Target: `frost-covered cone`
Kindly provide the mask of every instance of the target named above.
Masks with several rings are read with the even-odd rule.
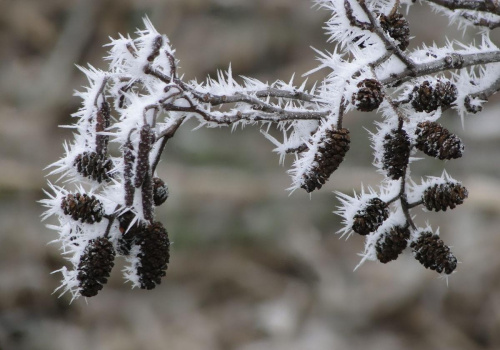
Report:
[[[163,180],[157,177],[153,177],[154,198],[154,202],[155,206],[159,206],[164,203],[167,199],[169,195],[169,191],[168,187]]]
[[[81,221],[83,223],[93,224],[95,222],[100,222],[104,214],[103,209],[102,203],[94,196],[89,196],[86,194],[74,193],[76,194],[68,194],[62,199],[61,203],[61,207],[65,215],[71,216],[73,220],[77,221]]]
[[[301,187],[309,193],[322,187],[332,174],[340,165],[350,147],[350,143],[349,130],[344,128],[340,129],[332,129],[327,130],[318,147],[318,150],[314,157],[315,164],[308,172],[303,175],[303,183]]]
[[[410,235],[409,229],[401,226],[397,226],[391,228],[388,232],[384,233],[378,240],[375,247],[376,251],[377,258],[380,262],[385,263],[392,261],[397,259],[407,246]]]
[[[161,283],[161,278],[165,276],[169,261],[170,256],[169,251],[170,242],[168,237],[168,233],[160,222],[154,222],[145,229],[141,231],[136,238],[136,244],[140,247],[140,251],[137,256],[138,260],[137,270],[136,272],[139,278],[140,288],[149,290],[155,288],[156,285]]]
[[[352,99],[352,102],[358,110],[367,112],[372,111],[378,108],[382,102],[385,96],[382,90],[382,84],[374,79],[366,79],[357,84],[358,90],[355,94],[354,92]]]
[[[464,146],[460,138],[454,134],[451,133],[445,128],[436,122],[425,121],[418,124],[416,131],[416,147],[427,155],[444,160],[460,158],[462,155],[464,150]]]
[[[79,292],[82,296],[89,297],[95,296],[103,287],[106,283],[114,264],[115,252],[112,244],[107,237],[100,237],[95,239],[90,240],[84,250],[79,262],[77,276]]]
[[[409,44],[410,34],[409,24],[402,14],[396,12],[388,16],[382,14],[380,17],[380,24],[386,33],[387,32],[390,37],[399,42],[398,46],[400,50],[405,51]]]
[[[78,173],[85,177],[89,178],[100,183],[104,181],[110,180],[111,176],[110,177],[109,173],[113,168],[113,164],[111,160],[105,155],[94,152],[84,152],[76,157],[73,163]]]
[[[468,192],[465,187],[458,183],[450,182],[442,184],[436,184],[426,189],[423,194],[422,199],[425,206],[428,210],[433,210],[437,212],[442,210],[445,211],[449,208],[454,209],[458,205],[463,203],[464,199],[468,197]]]
[[[395,180],[396,180],[402,177],[407,166],[410,154],[410,141],[408,135],[404,129],[393,129],[391,132],[385,135],[383,146],[384,150],[382,163],[383,169],[387,171],[387,176]]]
[[[412,242],[410,246],[413,250],[415,258],[425,267],[438,272],[439,273],[445,272],[447,274],[451,274],[455,269],[457,265],[457,259],[451,252],[449,247],[439,238],[439,236],[430,232],[423,232],[416,241]]]
[[[436,110],[440,107],[446,107],[451,105],[457,98],[458,90],[456,86],[449,81],[439,81],[434,85],[427,81],[425,81],[420,85],[414,88],[413,94],[412,105],[415,110],[419,112],[425,112],[429,113]]]
[[[389,216],[389,212],[388,205],[383,201],[379,198],[373,198],[368,201],[365,207],[357,211],[354,217],[352,228],[353,231],[361,235],[367,235],[370,233],[375,231]]]

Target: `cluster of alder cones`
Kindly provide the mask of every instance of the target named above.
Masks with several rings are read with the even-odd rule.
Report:
[[[145,221],[138,220],[133,212],[127,209],[114,212],[110,215],[105,213],[103,203],[93,195],[82,193],[68,193],[61,200],[60,206],[64,214],[76,221],[86,224],[100,223],[104,218],[109,221],[108,230],[98,237],[87,241],[81,254],[77,270],[78,291],[80,295],[87,297],[95,296],[106,283],[114,264],[115,255],[135,258],[134,273],[137,277],[141,289],[153,289],[165,274],[169,261],[169,248],[170,244],[168,234],[161,222],[154,220],[153,213],[154,208],[163,204],[169,196],[168,186],[159,178],[151,176],[151,168],[149,163],[150,149],[155,140],[149,124],[145,124],[139,131],[140,139],[136,152],[130,141],[122,147],[124,163],[124,176],[127,182],[125,203],[127,208],[133,208],[132,204],[136,188],[140,190]],[[107,102],[102,102],[95,116],[96,124],[95,149],[78,154],[74,159],[72,166],[79,175],[98,183],[111,181],[115,175],[114,164],[108,155],[107,148],[109,136],[100,133],[109,127],[110,109]],[[120,232],[114,233],[109,231],[116,227]],[[116,218],[118,225],[112,225]]]
[[[109,233],[88,241],[84,249],[77,267],[77,276],[79,292],[82,296],[89,297],[96,296],[106,283],[114,264],[114,259],[116,255],[128,257],[135,247],[137,249],[136,256],[138,260],[136,271],[139,281],[140,287],[144,289],[153,289],[156,285],[161,283],[161,279],[165,274],[169,260],[169,248],[170,244],[167,231],[159,220],[148,224],[134,220],[135,215],[128,211],[117,217],[120,234],[118,239],[112,240]],[[111,219],[104,212],[102,203],[94,196],[78,193],[69,193],[61,199],[61,207],[63,212],[74,220],[89,224],[99,222],[104,218]],[[163,181],[158,178],[154,178],[154,205],[158,206],[164,203],[168,196],[168,189]]]
[[[383,155],[381,162],[387,177],[393,180],[398,180],[405,176],[412,148],[414,147],[429,156],[442,160],[458,159],[463,155],[464,145],[460,138],[435,121],[423,121],[418,123],[412,136],[408,135],[402,122],[398,128],[391,129],[383,138]],[[377,259],[383,264],[396,259],[407,247],[409,243],[417,260],[427,268],[450,274],[456,268],[457,260],[439,237],[431,232],[419,232],[420,236],[414,241],[410,240],[411,228],[407,225],[394,227],[380,237],[376,245]],[[349,131],[344,128],[337,129],[333,125],[323,136],[315,156],[314,166],[303,177],[303,188],[308,192],[319,189],[340,165],[349,149]],[[457,88],[450,82],[437,81],[434,85],[426,81],[413,90],[408,100],[417,112],[431,112],[442,106],[448,106],[456,100]],[[448,182],[444,184],[430,186],[424,192],[420,202],[429,210],[437,211],[451,209],[462,203],[469,193],[459,182]],[[355,214],[351,230],[364,236],[376,231],[389,216],[388,204],[377,198],[373,198]],[[373,79],[367,79],[358,84],[358,91],[353,97],[353,102],[360,111],[370,111],[377,108],[383,100],[382,84]]]
[[[382,169],[389,179],[398,180],[405,176],[412,148],[416,148],[429,156],[442,160],[456,159],[462,156],[464,148],[462,140],[435,121],[423,121],[418,123],[412,135],[406,131],[404,122],[383,136],[383,155],[381,161]],[[383,264],[396,259],[409,244],[417,260],[427,268],[450,274],[456,268],[457,260],[439,237],[434,233],[415,229],[417,238],[411,239],[412,230],[408,224],[393,227],[380,236],[376,244],[377,259]],[[332,174],[341,164],[350,147],[349,130],[332,125],[324,134],[320,141],[311,169],[303,175],[303,187],[308,193],[321,188]],[[417,112],[431,113],[439,108],[447,108],[456,100],[458,91],[452,82],[446,80],[426,81],[414,87],[406,99],[399,103],[408,103]],[[420,202],[429,210],[437,211],[451,209],[462,203],[469,193],[460,183],[450,181],[443,184],[433,185],[425,189]],[[389,205],[379,198],[371,198],[354,216],[351,230],[361,235],[365,236],[376,231],[389,216]],[[386,97],[382,84],[375,79],[364,79],[357,84],[357,91],[353,94],[351,103],[360,111],[369,112],[377,109]],[[398,48],[403,51],[409,46],[409,30],[408,23],[400,13],[394,13],[388,16],[384,15],[379,16],[380,25],[387,34],[398,43]],[[363,50],[364,44],[356,42]]]

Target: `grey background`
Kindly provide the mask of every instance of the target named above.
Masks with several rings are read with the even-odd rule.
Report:
[[[441,234],[462,263],[448,282],[420,266],[409,253],[386,265],[370,261],[353,273],[364,244],[360,236],[340,241],[335,233],[340,227],[340,218],[331,213],[338,204],[332,191],[350,192],[364,185],[376,185],[381,177],[375,173],[365,127],[374,131],[373,122],[379,118],[375,113],[347,115],[346,126],[352,131],[352,147],[345,162],[322,190],[311,196],[297,191],[290,197],[285,190],[291,181],[285,172],[289,166],[281,167],[270,143],[254,128],[239,130],[218,129],[191,131],[195,124],[186,125],[168,145],[158,172],[170,185],[171,197],[157,213],[173,240],[171,264],[162,284],[153,291],[131,290],[121,279],[122,262],[118,260],[107,286],[94,299],[80,299],[69,306],[69,298],[50,294],[59,284],[59,275],[49,273],[65,264],[56,244],[46,245],[57,236],[40,223],[42,188],[46,187],[44,167],[62,156],[62,141],[71,137],[70,132],[56,126],[71,123],[69,116],[81,103],[71,92],[87,83],[73,63],[106,68],[103,58],[108,37],[132,32],[141,25],[141,18],[147,13],[159,31],[168,35],[177,52],[186,79],[203,78],[232,64],[234,75],[246,75],[269,81],[289,79],[294,71],[298,77],[316,65],[311,47],[333,50],[333,45],[326,45],[322,27],[329,13],[310,8],[309,0],[104,0],[1,0],[0,10],[0,349],[235,349],[239,350],[282,349],[500,349],[500,214],[500,196],[498,99],[492,98],[482,114],[466,118],[464,131],[457,116],[449,111],[441,121],[464,139],[467,149],[463,159],[446,163],[425,159],[412,167],[417,181],[421,175],[439,175],[444,167],[469,189],[470,198],[453,212],[427,214],[416,208],[417,222],[422,225],[428,220]],[[418,4],[409,16],[413,47],[422,42],[443,44],[445,33],[462,38],[446,20]]]

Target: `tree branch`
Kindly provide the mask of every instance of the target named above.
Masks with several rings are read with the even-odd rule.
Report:
[[[451,10],[467,10],[485,12],[500,15],[500,5],[496,1],[490,0],[436,0],[427,0],[427,1],[443,7],[447,8]]]
[[[402,72],[398,74],[391,74],[390,77],[386,78],[380,82],[384,85],[388,85],[397,86],[416,77],[432,74],[453,69],[459,69],[471,66],[496,62],[500,62],[500,51],[494,51],[490,52],[466,54],[451,53],[445,57],[431,62],[416,64],[413,70],[409,69],[406,69]]]

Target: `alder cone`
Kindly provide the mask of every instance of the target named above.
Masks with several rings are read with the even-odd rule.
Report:
[[[456,100],[458,92],[457,87],[449,81],[444,82],[439,80],[434,87],[429,81],[425,81],[413,90],[412,105],[417,112],[425,112],[429,113],[436,110],[440,107],[448,107]]]
[[[382,84],[374,79],[365,79],[357,84],[358,90],[354,95],[353,93],[352,102],[358,110],[367,112],[372,111],[378,108],[382,102],[385,96],[382,90]]]
[[[69,194],[64,197],[61,202],[61,207],[65,215],[71,216],[73,220],[77,221],[81,221],[83,223],[93,224],[93,223],[101,221],[104,214],[102,204],[95,196],[89,196],[86,194],[74,193],[76,194]]]
[[[353,231],[361,235],[367,235],[372,232],[373,232],[387,219],[389,215],[389,211],[388,206],[385,202],[378,198],[371,198],[363,209],[358,210],[354,217],[354,220],[352,228]]]
[[[410,236],[410,232],[408,228],[397,226],[395,226],[388,232],[378,240],[375,247],[377,259],[382,263],[387,263],[391,261],[396,260],[401,253],[406,249]]]
[[[400,50],[405,51],[409,44],[410,34],[409,24],[402,14],[396,12],[389,16],[382,14],[380,17],[380,24],[386,33],[387,32],[390,37],[399,42],[398,46]]]
[[[391,132],[385,135],[383,146],[384,150],[382,163],[383,169],[387,171],[387,176],[395,180],[396,180],[402,177],[408,164],[411,148],[409,136],[404,129],[393,129]]]
[[[451,133],[445,128],[436,122],[425,121],[418,124],[416,131],[416,147],[423,152],[428,155],[442,160],[446,160],[460,158],[462,155],[464,150],[464,146],[460,138],[454,134]]]
[[[157,177],[153,178],[154,201],[155,206],[159,206],[164,203],[167,199],[169,195],[169,191],[168,187],[163,180]]]
[[[445,272],[446,274],[450,274],[457,268],[457,259],[451,252],[449,247],[436,235],[431,232],[425,232],[414,242],[412,242],[410,246],[413,250],[415,258],[426,268],[437,271],[439,273]]]
[[[161,283],[161,278],[165,276],[169,261],[170,256],[169,251],[170,242],[168,237],[168,233],[160,222],[155,222],[148,226],[137,235],[135,243],[140,246],[140,252],[138,255],[139,263],[137,267],[137,272],[139,279],[141,289],[154,289],[156,285]]]
[[[425,206],[428,210],[433,210],[437,212],[442,210],[445,211],[449,208],[454,209],[458,205],[463,203],[464,199],[468,197],[468,192],[466,188],[460,184],[451,182],[448,182],[443,184],[437,184],[426,189],[423,194],[422,199]]]
[[[111,160],[106,155],[102,154],[98,154],[95,152],[85,152],[76,156],[73,164],[76,168],[77,172],[83,176],[91,179],[100,183],[103,181],[108,181],[112,178],[109,173],[113,168],[113,164]]]
[[[90,240],[85,248],[80,260],[78,267],[77,279],[79,282],[80,293],[82,296],[89,297],[95,296],[103,287],[103,285],[107,283],[107,280],[114,265],[115,252],[112,244],[107,237],[100,237],[95,239]]]
[[[339,167],[350,147],[350,143],[349,130],[344,128],[340,129],[327,129],[324,136],[321,140],[314,158],[315,164],[309,171],[303,175],[303,183],[301,187],[309,193],[316,189],[320,189],[326,182],[334,171]]]

